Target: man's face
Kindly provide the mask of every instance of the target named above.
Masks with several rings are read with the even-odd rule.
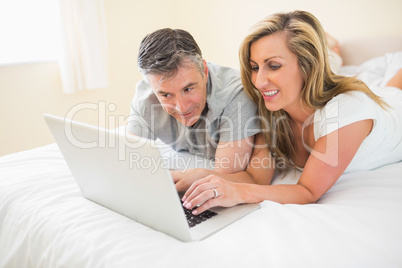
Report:
[[[173,77],[165,78],[161,75],[148,75],[147,78],[164,110],[178,120],[182,124],[186,126],[192,126],[198,121],[206,104],[207,90],[208,70],[205,60],[204,62],[204,74],[200,73],[199,69],[195,65],[179,67],[177,74]]]

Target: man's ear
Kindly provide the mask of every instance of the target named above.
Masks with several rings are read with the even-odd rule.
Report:
[[[208,75],[209,71],[208,68],[207,63],[204,59],[203,61],[204,67],[204,75],[206,79],[208,79]]]

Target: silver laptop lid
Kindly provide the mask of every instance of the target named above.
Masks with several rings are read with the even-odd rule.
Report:
[[[159,231],[166,233],[183,241],[191,241],[190,231],[179,198],[169,171],[163,167],[163,162],[159,150],[153,141],[121,133],[117,130],[108,130],[50,115],[44,114],[45,119],[66,161],[84,196],[88,199]]]

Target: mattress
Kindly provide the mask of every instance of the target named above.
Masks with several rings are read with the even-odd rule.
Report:
[[[261,208],[236,222],[203,241],[186,243],[154,230],[94,203],[83,197],[56,144],[46,146],[0,158],[0,267],[189,267],[267,267],[402,267],[402,229],[402,162],[371,171],[345,174],[335,184],[316,204],[302,205],[284,205],[267,201],[261,203]],[[282,178],[276,178],[273,183],[296,183],[299,173],[295,171]]]

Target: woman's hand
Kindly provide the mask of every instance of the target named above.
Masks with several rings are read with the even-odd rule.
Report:
[[[241,183],[236,183],[225,180],[215,175],[208,175],[207,177],[198,180],[194,182],[184,195],[182,199],[184,207],[191,209],[196,208],[193,210],[193,214],[197,215],[212,207],[220,206],[225,207],[230,207],[244,202],[241,198]]]
[[[187,190],[192,184],[194,182],[209,175],[212,171],[207,169],[199,168],[195,169],[181,170],[172,170],[170,171],[172,176],[175,183],[176,188],[178,192],[183,192]]]

